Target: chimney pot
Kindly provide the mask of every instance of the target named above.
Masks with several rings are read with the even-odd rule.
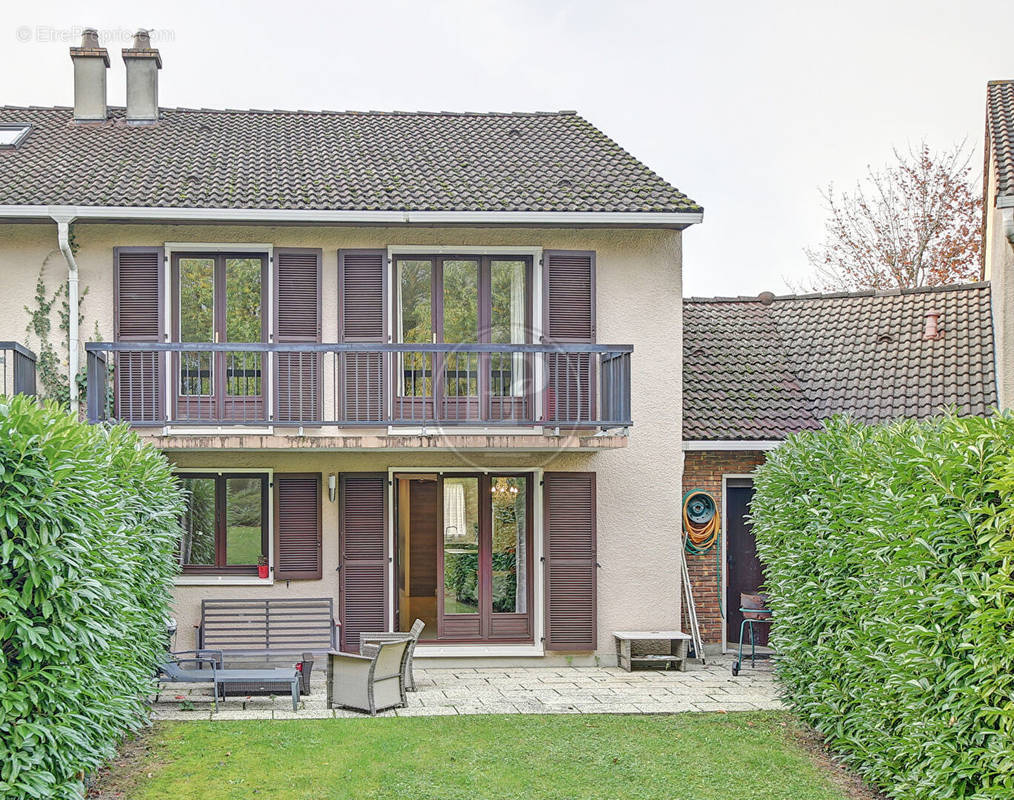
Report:
[[[83,122],[104,121],[107,117],[106,83],[109,64],[108,51],[100,46],[97,29],[85,28],[82,33],[81,47],[70,47],[70,54],[73,62],[74,72],[74,122]]]
[[[158,121],[158,71],[162,66],[159,51],[151,47],[149,32],[144,29],[139,29],[133,38],[133,47],[122,49],[122,55],[126,68],[126,116],[128,123],[151,124]]]
[[[935,340],[941,338],[938,323],[941,312],[934,310],[928,310],[925,315],[925,325],[923,337],[924,340]]]

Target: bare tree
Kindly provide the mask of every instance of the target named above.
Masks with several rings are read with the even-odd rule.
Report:
[[[825,228],[825,240],[819,248],[807,248],[806,255],[817,272],[812,286],[819,290],[837,290],[907,288],[978,280],[983,202],[973,183],[970,164],[971,152],[963,142],[948,151],[932,152],[924,141],[916,151],[910,147],[906,153],[894,150],[895,161],[880,170],[869,168],[865,180],[858,182],[853,192],[836,193],[832,184],[822,193],[829,215]]]

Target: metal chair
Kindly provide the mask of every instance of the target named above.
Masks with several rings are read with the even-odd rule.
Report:
[[[765,595],[741,593],[740,611],[743,616],[740,628],[739,648],[737,658],[732,667],[732,675],[737,677],[742,666],[745,628],[749,627],[751,654],[751,667],[755,667],[755,663],[758,657],[762,658],[769,657],[764,655],[758,656],[756,652],[755,634],[754,625],[759,624],[771,625],[772,617],[772,611],[767,608]]]

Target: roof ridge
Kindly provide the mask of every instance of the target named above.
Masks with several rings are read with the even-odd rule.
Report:
[[[776,295],[771,298],[771,302],[782,301],[803,300],[838,299],[866,297],[879,297],[952,292],[957,291],[989,288],[990,281],[978,281],[934,286],[911,287],[876,290],[872,289],[836,292]],[[683,303],[755,303],[759,305],[768,305],[757,296],[744,296],[718,296],[710,297],[690,296],[683,299]]]
[[[316,115],[381,116],[439,116],[462,117],[500,117],[557,116],[580,117],[575,110],[484,111],[377,110],[366,111],[349,109],[343,110],[319,109],[275,109],[253,108],[239,109],[233,108],[183,107],[159,106],[160,112],[215,113],[240,114],[244,113],[259,114]],[[71,110],[72,106],[0,105],[0,110]],[[111,104],[107,107],[112,110],[124,110],[126,106]]]

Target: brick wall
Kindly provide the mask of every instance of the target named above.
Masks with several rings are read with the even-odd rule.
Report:
[[[709,492],[716,500],[718,516],[722,520],[722,475],[736,474],[747,475],[766,459],[763,451],[719,451],[685,451],[683,482],[684,493],[693,489],[699,489]],[[698,555],[686,554],[698,619],[705,644],[720,644],[722,636],[722,619],[718,601],[720,588],[716,571],[716,553],[714,549]],[[690,631],[689,620],[684,619],[684,630]],[[725,554],[721,553],[721,561],[725,562]],[[722,610],[726,604],[722,597]]]

